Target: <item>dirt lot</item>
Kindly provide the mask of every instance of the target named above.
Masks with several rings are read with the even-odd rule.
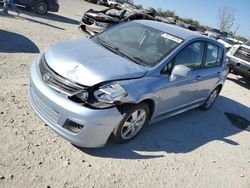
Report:
[[[47,47],[56,42],[81,37],[82,35],[77,28],[77,24],[84,11],[90,8],[101,8],[79,0],[60,0],[60,11],[57,15],[51,13],[46,16],[38,16],[22,8],[22,14],[20,18],[0,16],[0,144],[0,187],[233,187],[250,188],[250,134],[233,126],[223,112],[233,112],[250,119],[250,86],[245,83],[240,76],[229,75],[220,97],[212,109],[207,112],[193,110],[148,127],[143,131],[141,135],[128,144],[118,145],[109,141],[104,149],[78,149],[60,137],[49,128],[44,125],[31,109],[27,99],[27,93],[29,78],[29,67],[31,63],[37,56],[39,52],[43,52]]]

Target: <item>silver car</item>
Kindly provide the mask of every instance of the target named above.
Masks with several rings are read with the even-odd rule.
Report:
[[[146,125],[197,107],[206,110],[211,107],[222,88],[226,77],[225,50],[221,44],[214,40],[185,29],[159,22],[142,20],[124,23],[116,26],[90,38],[85,38],[59,43],[51,47],[45,52],[31,65],[30,76],[29,99],[34,110],[43,121],[56,132],[71,143],[83,147],[103,147],[110,136],[117,143],[124,143],[134,138]]]

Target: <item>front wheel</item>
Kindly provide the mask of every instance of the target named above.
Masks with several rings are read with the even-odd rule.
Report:
[[[127,107],[129,108],[124,109],[123,114],[124,117],[119,126],[116,128],[115,129],[111,135],[111,137],[115,142],[120,143],[125,143],[136,137],[145,125],[148,123],[149,119],[150,110],[148,105],[145,103],[140,103],[140,104],[133,106]]]
[[[210,93],[208,97],[204,103],[201,107],[202,110],[207,110],[211,108],[215,101],[218,95],[219,95],[220,89],[218,86],[217,88],[216,88]]]
[[[33,10],[38,14],[43,15],[47,13],[48,11],[48,5],[46,1],[44,0],[37,0],[33,6]]]

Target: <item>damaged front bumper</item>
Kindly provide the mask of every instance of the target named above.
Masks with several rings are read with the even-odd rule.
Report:
[[[64,138],[73,144],[82,147],[100,147],[104,146],[110,135],[116,126],[118,126],[121,121],[123,117],[122,116],[116,107],[108,109],[100,109],[102,110],[92,109],[88,108],[69,100],[66,96],[60,94],[47,86],[41,77],[38,63],[34,62],[31,66],[30,75],[29,100],[33,109],[40,118],[50,127],[57,133]],[[80,126],[80,129],[76,132],[68,128],[67,123],[72,122]]]

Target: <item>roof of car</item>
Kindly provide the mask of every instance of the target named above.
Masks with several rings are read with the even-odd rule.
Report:
[[[206,38],[206,37],[194,32],[187,29],[182,28],[177,26],[164,23],[155,21],[147,20],[137,20],[134,22],[140,23],[146,25],[150,27],[157,28],[155,29],[161,30],[169,34],[171,34],[175,36],[184,40],[195,37],[202,37]]]

